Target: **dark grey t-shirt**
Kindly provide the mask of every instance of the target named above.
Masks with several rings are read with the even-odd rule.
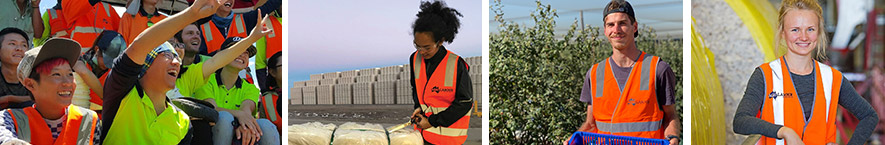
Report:
[[[0,74],[0,97],[7,96],[7,95],[24,96],[31,96],[31,92],[24,87],[21,83],[10,83],[5,81],[5,77],[7,77],[8,76],[3,76],[1,72]],[[33,101],[25,101],[27,102],[13,103],[8,104],[7,108],[21,108],[28,107],[34,104]],[[15,76],[10,76],[13,77]]]
[[[675,74],[667,63],[662,60],[657,62],[657,67],[655,72],[656,80],[655,84],[656,90],[655,90],[658,102],[660,106],[670,105],[675,104],[675,87],[676,83]],[[615,78],[616,79],[621,90],[623,89],[628,79],[633,67],[622,67],[615,65],[614,59],[605,59],[611,64],[613,64],[611,68]],[[595,78],[589,74],[591,74],[592,68],[586,73],[584,80],[580,100],[589,104],[592,104],[592,99],[590,83],[590,79]]]

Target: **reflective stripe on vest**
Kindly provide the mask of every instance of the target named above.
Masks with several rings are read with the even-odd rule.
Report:
[[[263,96],[262,95],[263,101],[264,101],[262,106],[264,107],[265,113],[267,118],[272,122],[278,121],[277,120],[278,114],[277,116],[275,105],[274,103],[276,102],[274,99],[272,94],[268,94]]]
[[[54,19],[58,18],[57,13],[56,14],[55,10],[49,9],[51,10],[47,10],[50,14],[50,19]]]
[[[207,49],[207,53],[212,53],[218,50],[222,47],[223,42],[225,38],[234,37],[241,37],[245,38],[249,34],[246,34],[245,27],[242,14],[234,14],[233,22],[228,26],[227,30],[227,34],[226,36],[221,33],[221,30],[218,29],[213,21],[209,21],[200,26],[202,30],[204,39],[206,43]]]
[[[815,61],[814,70],[815,80],[815,96],[806,96],[803,98],[813,98],[814,102],[812,106],[803,106],[801,102],[789,71],[789,67],[785,64],[785,60],[783,57],[774,61],[764,64],[759,67],[763,74],[766,84],[765,100],[760,111],[759,118],[769,122],[791,128],[797,132],[802,140],[807,144],[818,144],[835,143],[836,135],[836,130],[835,121],[842,78],[841,72],[821,63]],[[769,145],[784,145],[784,140],[775,138],[763,137],[758,144]],[[807,120],[804,111],[804,107],[812,107],[812,111],[811,115]]]
[[[593,115],[597,128],[590,132],[647,138],[663,138],[663,129],[662,127],[664,114],[658,103],[654,86],[655,80],[655,76],[654,72],[660,59],[644,52],[641,52],[640,57],[634,64],[627,79],[623,88],[620,87],[618,82],[613,73],[611,68],[616,66],[610,62],[610,58],[604,60],[591,67],[590,74],[591,79],[589,83],[594,95],[592,99]]]
[[[109,6],[107,5],[110,5],[103,2],[101,2],[99,3],[98,4],[102,5],[104,9],[104,13],[105,13],[107,17],[111,17],[110,12]]]
[[[415,74],[416,93],[418,94],[418,99],[425,116],[429,116],[440,113],[445,110],[451,105],[455,98],[457,79],[457,65],[460,57],[448,50],[447,52],[434,71],[432,75],[427,76],[425,68],[425,64],[424,60],[420,54],[415,53],[415,57],[413,57],[413,67]],[[448,127],[439,126],[421,130],[423,136],[426,141],[435,144],[463,144],[466,140],[467,131],[471,114],[467,113]]]
[[[9,112],[13,116],[16,128],[18,138],[33,144],[57,144],[86,145],[93,144],[94,133],[96,128],[97,118],[95,113],[89,110],[71,105],[67,107],[68,113],[61,132],[59,133],[59,137],[55,139],[52,139],[52,133],[41,115],[32,107],[28,107],[20,109],[10,109]],[[76,135],[76,138],[72,138],[72,135]]]

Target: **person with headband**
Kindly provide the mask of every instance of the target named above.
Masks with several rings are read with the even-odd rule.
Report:
[[[623,0],[613,0],[603,8],[604,34],[608,39],[612,47],[612,55],[602,61],[595,64],[586,72],[580,97],[580,101],[587,103],[587,108],[585,121],[578,130],[584,132],[669,140],[670,144],[678,144],[681,124],[676,115],[675,102],[676,95],[675,90],[676,82],[675,75],[669,64],[658,57],[639,50],[635,39],[639,36],[638,23],[633,8],[630,3]]]
[[[412,26],[413,42],[416,49],[410,57],[411,84],[415,89],[412,95],[415,104],[411,119],[415,121],[416,128],[422,135],[426,144],[462,144],[466,141],[470,118],[470,111],[473,100],[473,89],[468,72],[469,67],[463,59],[451,51],[447,50],[442,44],[452,42],[461,24],[458,18],[461,14],[456,10],[446,6],[443,2],[435,1],[433,2],[422,2],[417,17]]]
[[[200,18],[214,14],[221,3],[214,0],[197,0],[192,5],[181,12],[167,18],[148,28],[132,41],[129,46],[114,62],[114,68],[110,71],[104,87],[104,92],[102,118],[102,143],[107,144],[190,144],[191,135],[189,116],[171,104],[167,97],[166,92],[176,87],[176,82],[181,63],[177,53],[167,41],[178,31]],[[201,79],[192,79],[197,82]]]
[[[821,62],[826,58],[826,51],[827,41],[822,14],[822,9],[816,0],[783,0],[779,9],[775,49],[787,48],[786,54],[775,60],[758,66],[748,81],[746,90],[736,111],[733,123],[735,133],[742,134],[760,134],[764,137],[757,143],[762,145],[787,144],[791,145],[812,144],[816,145],[825,144],[836,144],[836,131],[837,109],[841,106],[851,112],[860,120],[848,144],[863,144],[870,136],[878,121],[878,116],[869,103],[860,96],[841,72]]]

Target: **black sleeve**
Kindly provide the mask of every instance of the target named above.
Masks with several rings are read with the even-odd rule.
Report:
[[[415,82],[415,74],[414,69],[409,69],[410,71],[410,83],[413,89],[412,94],[414,105],[415,103],[414,108],[420,108],[420,103],[418,98],[416,85]],[[412,53],[409,60],[410,67],[414,67],[414,63],[412,58],[414,58],[417,53]]]
[[[676,101],[676,93],[675,89],[676,85],[676,79],[675,74],[669,64],[665,62],[661,59],[657,64],[656,73],[656,83],[655,81],[656,94],[658,102],[661,107],[668,105],[673,105]]]
[[[104,93],[103,102],[102,121],[101,136],[107,136],[107,133],[112,125],[116,113],[122,100],[129,92],[138,80],[138,76],[141,72],[142,66],[137,64],[125,53],[114,60],[114,66],[107,76],[103,89]]]
[[[850,112],[860,120],[858,124],[855,129],[854,136],[853,134],[847,145],[860,145],[867,141],[871,135],[872,131],[875,129],[878,122],[878,116],[875,111],[868,102],[859,95],[854,88],[847,79],[843,75],[842,81],[841,88],[839,96],[839,104]]]
[[[457,67],[458,67],[457,77],[458,79],[456,85],[455,94],[455,98],[449,107],[443,111],[439,112],[440,113],[428,116],[429,122],[432,126],[440,126],[447,127],[453,124],[463,117],[468,113],[472,107],[473,100],[472,96],[473,92],[471,79],[468,72],[468,67],[466,63],[463,59],[459,58]]]
[[[90,5],[94,6],[98,3],[102,1],[100,0],[89,0],[87,1],[91,4]]]
[[[782,126],[768,122],[756,117],[764,102],[765,90],[766,85],[764,81],[765,79],[760,68],[756,68],[749,80],[744,95],[739,104],[733,120],[733,129],[735,133],[748,135],[749,134],[760,134],[766,136],[766,137],[777,138],[777,132]]]

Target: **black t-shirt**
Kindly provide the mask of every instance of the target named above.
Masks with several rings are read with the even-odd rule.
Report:
[[[5,81],[5,75],[4,77],[2,73],[0,73],[0,97],[3,97],[8,95],[23,96],[31,96],[31,92],[24,87],[21,83],[10,83]],[[31,106],[34,104],[33,101],[25,101],[27,102],[15,103],[11,103],[6,107],[9,108],[22,108]]]

